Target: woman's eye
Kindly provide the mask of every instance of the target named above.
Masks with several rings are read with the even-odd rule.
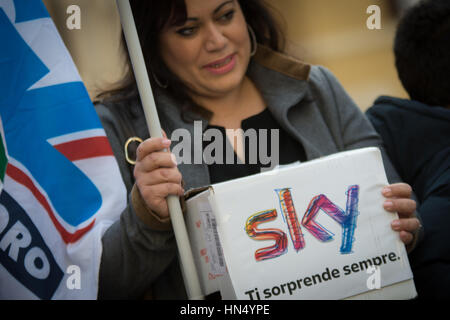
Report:
[[[183,28],[176,31],[179,34],[183,36],[190,36],[194,34],[196,29],[196,27],[185,27],[187,28]]]
[[[232,10],[226,13],[218,19],[225,21],[230,21],[233,17],[235,12],[236,11]]]

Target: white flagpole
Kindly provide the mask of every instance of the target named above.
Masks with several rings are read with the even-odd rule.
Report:
[[[151,87],[134,20],[129,0],[116,0],[125,37],[128,47],[130,59],[132,63],[135,77],[140,95],[147,124],[151,137],[162,137],[162,132]],[[167,199],[170,215],[178,248],[181,267],[188,296],[192,300],[198,300],[203,299],[203,296],[192,253],[192,252],[178,196],[170,195]]]

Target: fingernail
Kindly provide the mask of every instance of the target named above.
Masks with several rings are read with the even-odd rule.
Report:
[[[392,201],[388,201],[384,202],[384,208],[388,210],[392,210],[394,206],[394,205]]]
[[[171,141],[169,139],[165,139],[165,137],[162,142],[163,145],[167,147],[171,144]]]
[[[171,158],[173,162],[175,165],[176,167],[178,165],[177,160],[174,154],[171,154]]]
[[[400,222],[397,220],[396,220],[391,223],[391,224],[394,230],[399,230],[400,226]]]
[[[382,189],[382,194],[386,196],[391,196],[392,194],[392,189],[388,187],[386,187]]]

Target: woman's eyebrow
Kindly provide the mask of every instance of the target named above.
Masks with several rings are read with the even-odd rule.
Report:
[[[215,9],[213,13],[215,14],[220,11],[221,8],[230,3],[234,3],[235,0],[228,0],[230,1],[226,1],[220,5]]]

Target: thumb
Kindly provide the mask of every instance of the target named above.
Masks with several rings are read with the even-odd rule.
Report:
[[[163,138],[168,139],[166,134],[164,130],[162,128],[161,131],[162,129],[162,134]]]

